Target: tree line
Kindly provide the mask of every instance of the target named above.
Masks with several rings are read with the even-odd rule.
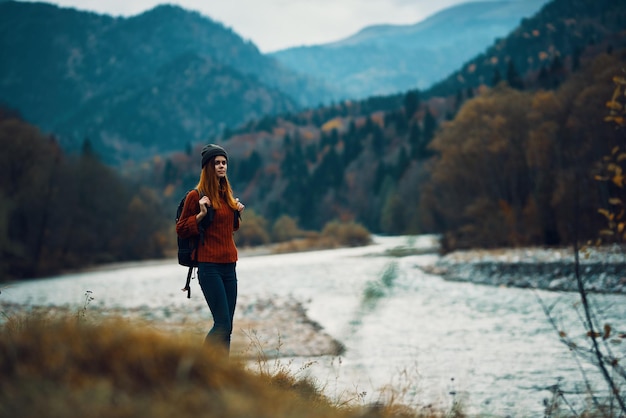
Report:
[[[163,216],[162,199],[149,188],[133,184],[100,162],[91,149],[89,141],[85,141],[80,156],[68,156],[60,148],[54,137],[47,136],[21,119],[17,113],[2,108],[0,112],[0,146],[3,151],[0,155],[0,252],[3,261],[0,267],[0,281],[52,274],[64,270],[82,267],[98,263],[162,257],[169,246]]]

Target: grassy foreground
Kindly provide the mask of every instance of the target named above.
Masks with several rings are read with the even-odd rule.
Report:
[[[0,417],[155,417],[218,417],[222,418],[249,417],[362,417],[418,417],[463,416],[456,411],[443,414],[435,411],[417,412],[400,405],[335,405],[309,380],[296,378],[281,368],[272,372],[252,372],[237,360],[225,360],[218,349],[199,346],[196,338],[167,334],[121,319],[87,320],[81,314],[58,317],[31,315],[10,318],[0,328]]]

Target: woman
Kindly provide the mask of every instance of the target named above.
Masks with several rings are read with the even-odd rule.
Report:
[[[202,148],[202,170],[196,190],[188,193],[181,215],[176,226],[177,233],[182,239],[201,234],[197,250],[198,270],[198,277],[200,285],[213,317],[214,325],[206,337],[205,343],[216,342],[222,344],[229,353],[237,293],[236,263],[239,258],[232,234],[239,228],[240,213],[244,210],[244,205],[235,198],[226,174],[227,170],[228,156],[223,148],[213,143]]]

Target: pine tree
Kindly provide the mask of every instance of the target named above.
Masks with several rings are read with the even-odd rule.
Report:
[[[409,120],[411,119],[419,107],[420,102],[419,95],[419,90],[413,90],[406,93],[404,100],[404,104],[406,119]]]
[[[524,86],[523,82],[512,60],[509,60],[507,70],[507,82],[509,86],[518,90],[523,90]]]
[[[500,72],[498,68],[497,67],[494,71],[494,72],[491,85],[494,87],[498,85],[502,80],[502,77]]]

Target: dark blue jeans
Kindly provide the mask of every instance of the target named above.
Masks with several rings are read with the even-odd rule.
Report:
[[[213,317],[214,323],[213,327],[206,336],[205,343],[215,343],[222,344],[229,353],[230,349],[230,344],[237,297],[237,288],[236,263],[204,263],[200,262],[198,268],[198,280]]]

